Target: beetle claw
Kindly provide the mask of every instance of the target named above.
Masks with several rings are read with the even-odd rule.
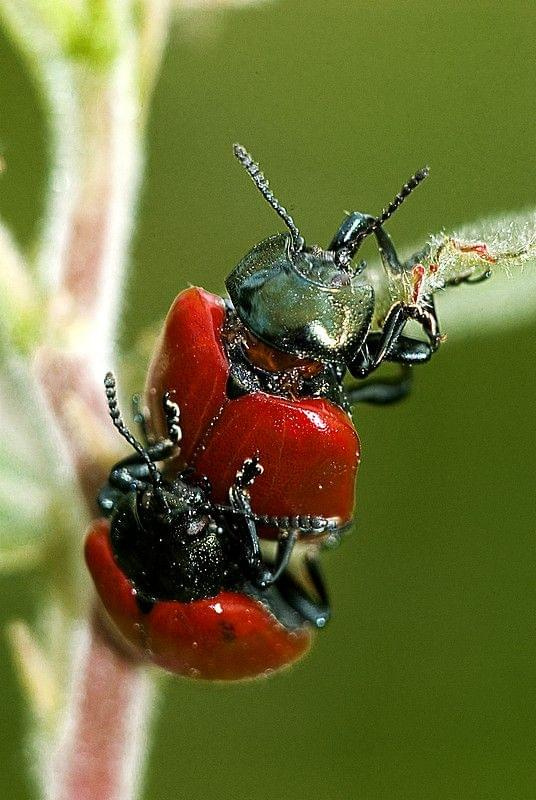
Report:
[[[235,483],[237,487],[242,488],[252,485],[255,479],[262,474],[264,470],[260,462],[258,452],[251,458],[249,458],[244,461],[241,468],[237,472],[235,478]]]

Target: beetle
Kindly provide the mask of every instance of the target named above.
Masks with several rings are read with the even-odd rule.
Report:
[[[117,430],[136,452],[114,466],[97,500],[105,517],[94,521],[87,534],[85,549],[86,561],[106,611],[127,642],[142,656],[175,673],[211,680],[235,680],[259,676],[292,663],[308,650],[313,626],[322,627],[328,618],[327,597],[317,566],[310,561],[316,602],[286,572],[289,558],[276,562],[271,569],[261,556],[256,529],[257,517],[250,506],[249,489],[263,470],[256,455],[244,460],[228,491],[228,504],[213,503],[207,482],[197,483],[188,470],[167,481],[157,465],[177,454],[182,436],[178,406],[164,393],[162,407],[167,423],[167,437],[145,448],[127,428],[118,409],[115,379],[110,372],[104,379],[110,415]]]
[[[229,298],[225,300],[194,286],[180,293],[170,309],[150,363],[145,392],[145,409],[152,437],[165,435],[165,420],[159,400],[166,391],[180,405],[187,442],[179,457],[166,463],[167,474],[174,475],[187,463],[200,475],[208,476],[216,502],[223,502],[234,472],[252,450],[258,451],[266,469],[251,488],[252,503],[258,513],[270,515],[277,525],[258,527],[261,539],[279,538],[279,548],[288,548],[290,530],[312,547],[336,542],[353,521],[355,479],[360,461],[360,441],[349,413],[357,402],[385,404],[401,399],[409,391],[412,366],[428,362],[442,341],[432,296],[420,298],[419,303],[394,302],[379,331],[371,328],[376,296],[361,263],[354,261],[365,238],[375,236],[383,264],[393,273],[403,273],[415,264],[419,255],[402,264],[383,225],[428,174],[427,168],[416,172],[378,217],[354,211],[345,217],[327,248],[307,245],[288,211],[276,200],[263,173],[243,147],[235,144],[234,153],[259,190],[286,225],[288,232],[272,236],[253,247],[231,272],[226,281]],[[398,365],[399,377],[361,382],[387,360]],[[404,334],[409,319],[418,322],[424,333],[423,341]],[[302,519],[326,518],[330,526],[300,524]],[[347,375],[355,379],[353,385],[343,381]]]

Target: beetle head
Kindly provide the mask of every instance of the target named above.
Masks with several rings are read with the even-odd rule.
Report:
[[[200,536],[210,521],[209,517],[211,506],[201,488],[187,484],[179,478],[170,483],[164,480],[157,486],[150,484],[138,491],[136,504],[138,518],[143,527],[149,528],[154,527],[166,528],[168,534],[177,540],[189,541],[193,537]]]
[[[374,309],[374,291],[362,274],[363,264],[355,265],[353,261],[363,241],[387,220],[410,192],[428,173],[424,170],[414,176],[402,191],[379,217],[354,212],[346,217],[326,250],[318,245],[308,247],[289,213],[274,196],[265,177],[251,157],[241,146],[235,144],[234,153],[265,198],[284,221],[290,233],[272,236],[255,246],[239,263],[227,278],[226,286],[239,318],[256,337],[277,349],[301,357],[331,363],[345,363],[361,345],[368,330]]]

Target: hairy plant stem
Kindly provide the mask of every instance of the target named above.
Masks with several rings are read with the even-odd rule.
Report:
[[[73,196],[66,239],[61,259],[56,292],[51,306],[48,329],[50,343],[78,356],[99,379],[109,366],[112,355],[121,288],[141,168],[141,138],[137,119],[139,111],[134,90],[132,68],[127,59],[121,59],[115,69],[102,75],[83,74],[78,77],[83,105],[79,110],[81,123],[80,138],[84,148],[77,153],[78,173],[77,185],[69,187]]]
[[[47,778],[47,800],[129,800],[137,795],[147,747],[150,717],[153,704],[153,685],[144,668],[132,660],[111,641],[97,613],[94,613],[88,625],[77,633],[72,644],[72,685],[70,689],[70,700]]]
[[[82,71],[76,76],[79,97],[77,151],[67,154],[69,168],[64,173],[68,196],[61,206],[66,222],[56,242],[56,282],[48,314],[47,338],[36,359],[36,376],[51,413],[64,454],[78,480],[88,519],[95,515],[95,491],[104,482],[114,446],[102,385],[103,374],[113,366],[113,346],[122,284],[142,162],[136,73],[129,48],[111,69],[96,74]],[[66,691],[53,736],[42,756],[42,781],[46,800],[128,800],[136,796],[146,750],[146,735],[150,722],[152,680],[145,668],[127,656],[106,633],[94,609],[85,623],[65,624],[68,636],[67,648],[72,657]],[[75,548],[74,559],[80,560],[80,540],[69,543]]]

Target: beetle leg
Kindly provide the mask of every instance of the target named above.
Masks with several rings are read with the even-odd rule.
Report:
[[[457,286],[461,284],[478,284],[490,278],[492,274],[492,270],[488,268],[481,274],[475,277],[471,275],[459,277],[452,278],[446,282],[446,286]]]
[[[240,535],[246,547],[246,558],[248,565],[254,572],[258,573],[262,571],[263,563],[256,526],[249,498],[249,493],[244,485],[244,475],[248,470],[250,460],[247,460],[237,473],[234,482],[229,491],[230,509],[231,513],[235,512],[234,528]],[[254,479],[249,476],[250,482]]]
[[[404,266],[400,261],[390,235],[385,231],[383,227],[379,226],[375,228],[374,232],[378,245],[380,256],[385,267],[389,270],[397,273],[404,270]]]
[[[248,564],[253,574],[251,578],[252,582],[256,588],[265,589],[277,582],[287,568],[293,549],[298,537],[298,530],[289,530],[281,531],[278,541],[276,559],[272,570],[268,569],[262,556],[255,518],[250,504],[249,493],[246,487],[250,486],[258,475],[263,474],[257,453],[253,458],[245,460],[241,468],[236,475],[235,481],[229,493],[232,508],[243,518],[238,521],[238,525],[247,536]]]
[[[151,482],[151,478],[149,468],[145,460],[138,454],[134,454],[115,464],[112,468],[107,483],[101,490],[98,495],[97,501],[100,508],[104,513],[110,513],[119,499],[131,490],[137,491],[146,489]],[[152,461],[166,460],[173,451],[176,446],[168,440],[163,440],[148,448],[147,453]]]
[[[105,514],[111,513],[123,497],[131,491],[142,491],[147,488],[149,475],[147,465],[143,462],[134,460],[132,464],[126,463],[132,459],[126,459],[122,462],[119,462],[111,471],[107,482],[98,493],[97,501],[100,508]],[[136,455],[133,459],[140,459]]]
[[[138,453],[133,455],[119,461],[112,467],[112,473],[119,470],[128,471],[133,478],[138,479],[144,479],[149,478],[149,469],[145,460]],[[164,439],[147,448],[147,454],[152,462],[165,461],[173,452],[175,448],[174,443],[167,439]]]
[[[306,556],[305,561],[309,578],[318,597],[317,601],[313,600],[293,579],[288,572],[283,574],[278,583],[279,592],[288,604],[297,611],[304,620],[309,622],[318,628],[323,628],[331,618],[331,613],[327,591],[317,560]]]
[[[176,446],[181,441],[182,433],[179,423],[180,415],[180,409],[177,403],[172,401],[169,392],[165,392],[162,398],[162,404],[168,432],[168,440]],[[132,396],[132,410],[134,422],[139,425],[143,438],[151,447],[157,446],[161,443],[155,443],[153,438],[150,434],[148,427],[148,413],[146,408],[141,406],[141,399],[139,393]]]
[[[442,339],[439,323],[435,306],[435,301],[433,295],[428,295],[423,298],[418,308],[412,310],[412,318],[420,324],[429,341],[430,346],[433,352],[438,349]]]
[[[399,337],[409,317],[405,306],[401,303],[397,303],[390,310],[385,321],[383,329],[376,338],[370,339],[375,334],[369,334],[357,354],[348,366],[350,373],[356,378],[365,378],[381,364],[388,354],[391,347]],[[372,351],[370,345],[374,345]]]
[[[135,490],[147,488],[147,482],[144,478],[148,478],[148,470],[144,468],[145,464],[124,465],[120,464],[113,468],[110,473],[108,482],[111,487],[118,489],[123,492],[127,492],[133,489]]]
[[[383,360],[394,363],[409,366],[425,363],[429,361],[433,353],[433,349],[429,342],[415,339],[401,334],[391,345]],[[381,345],[381,333],[373,332],[368,335],[366,342],[370,353],[375,354]]]
[[[398,273],[411,270],[416,264],[420,263],[429,252],[430,248],[427,244],[422,250],[414,254],[405,262],[401,262],[391,238],[387,231],[381,226],[374,228],[374,234],[376,238],[381,259],[386,269],[392,272]]]
[[[253,484],[254,480],[263,473],[263,468],[260,462],[258,453],[255,453],[253,457],[247,459],[243,462],[242,466],[236,473],[234,484],[238,489],[242,489]]]
[[[281,577],[287,568],[296,542],[298,537],[298,531],[293,530],[289,531],[282,531],[278,540],[276,558],[272,570],[265,568],[261,572],[255,582],[257,588],[265,589],[277,582]]]
[[[401,364],[400,372],[398,376],[390,379],[386,378],[374,379],[362,384],[357,384],[348,388],[346,394],[348,401],[352,406],[358,403],[384,404],[388,404],[400,401],[408,395],[411,389],[413,375],[410,367],[406,364]]]
[[[169,439],[163,439],[150,446],[147,450],[150,459],[155,462],[167,460],[174,452],[175,448],[175,443]]]
[[[100,509],[105,515],[111,514],[111,513],[117,505],[120,500],[125,496],[125,491],[129,490],[131,485],[126,489],[116,487],[107,482],[98,493],[97,502]]]
[[[384,360],[391,360],[406,364],[419,363],[429,360],[432,354],[439,346],[441,339],[438,322],[432,298],[427,298],[422,306],[408,305],[400,302],[395,304],[387,314],[382,332],[369,333],[365,341],[355,357],[347,366],[352,376],[363,379],[380,366]],[[402,332],[405,325],[410,319],[417,321],[422,327],[428,338],[428,343],[402,336]]]
[[[169,440],[175,445],[178,445],[182,438],[182,431],[179,424],[180,414],[180,410],[179,405],[171,400],[170,394],[167,390],[163,395],[162,402],[163,408],[166,419]]]
[[[239,534],[245,547],[246,553],[246,561],[251,575],[250,579],[257,588],[264,588],[264,580],[268,578],[268,572],[261,553],[259,538],[249,499],[248,492],[235,483],[230,492],[231,506],[236,512],[234,528]]]

